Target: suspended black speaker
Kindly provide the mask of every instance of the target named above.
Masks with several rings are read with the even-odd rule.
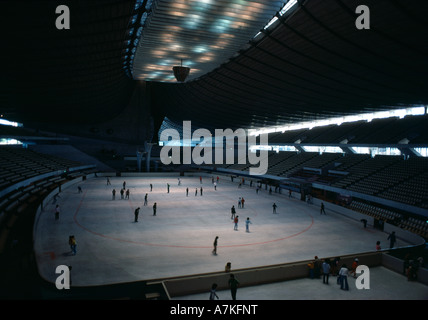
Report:
[[[183,67],[182,65],[180,66],[174,66],[173,69],[174,75],[177,81],[180,82],[184,82],[185,80],[188,76],[190,72],[190,68],[188,67]]]

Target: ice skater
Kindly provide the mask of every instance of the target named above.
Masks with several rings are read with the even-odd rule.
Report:
[[[156,216],[157,205],[156,201],[153,206],[153,216]]]
[[[395,231],[391,231],[393,232],[388,236],[387,240],[390,240],[390,248],[393,248],[396,241],[396,238]]]
[[[381,245],[379,244],[381,244],[379,240],[378,242],[377,240],[376,245],[375,247],[377,251],[380,251],[381,249]]]
[[[144,206],[147,206],[148,204],[148,195],[146,192],[144,199]]]
[[[140,207],[139,207],[135,209],[134,214],[134,222],[138,222],[138,217],[140,209]]]
[[[252,224],[252,222],[251,222],[249,217],[247,217],[246,224],[246,232],[249,233],[250,232],[249,229],[249,224]]]
[[[71,251],[72,256],[73,255],[76,255],[77,251],[77,243],[74,235],[70,235],[72,236],[69,236],[69,243]]]
[[[217,251],[218,239],[220,237],[216,236],[213,244],[213,249],[212,253],[215,255],[217,255]]]
[[[227,262],[225,266],[225,272],[228,273],[231,271],[231,262]]]
[[[231,219],[233,220],[235,217],[236,211],[234,205],[233,205],[231,209]]]
[[[322,202],[321,201],[320,214],[321,214],[325,213],[323,214],[326,215],[324,203]]]
[[[276,214],[276,210],[277,206],[275,202],[272,207],[273,207],[273,214]]]
[[[238,231],[238,228],[239,216],[236,216],[234,220],[234,230],[237,231]]]

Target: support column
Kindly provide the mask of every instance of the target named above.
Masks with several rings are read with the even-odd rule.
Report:
[[[138,172],[141,172],[141,165],[143,154],[144,153],[138,150],[137,151],[137,164]]]
[[[156,143],[150,143],[146,141],[144,143],[144,148],[146,156],[146,171],[149,172],[150,172],[150,166],[151,154],[152,146]]]

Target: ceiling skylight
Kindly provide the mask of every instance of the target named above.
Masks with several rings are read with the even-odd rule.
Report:
[[[265,133],[282,132],[303,129],[311,129],[315,127],[325,126],[334,124],[339,125],[343,123],[353,122],[360,121],[365,121],[369,122],[375,119],[380,119],[392,117],[397,117],[402,118],[407,115],[423,115],[427,112],[425,106],[418,106],[414,107],[407,108],[401,109],[395,109],[386,111],[382,111],[370,113],[362,113],[362,114],[333,118],[324,119],[308,122],[297,123],[288,125],[271,127],[267,127],[256,129],[248,129],[250,135],[257,135]]]

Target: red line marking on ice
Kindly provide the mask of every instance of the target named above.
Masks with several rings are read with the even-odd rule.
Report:
[[[55,260],[56,256],[54,252],[52,251],[48,251],[43,253],[46,255],[49,255],[51,259],[51,260]]]
[[[122,242],[135,244],[140,245],[152,246],[159,247],[165,247],[180,248],[203,249],[212,248],[212,246],[191,246],[179,245],[161,244],[141,242],[129,240],[108,236],[104,234],[96,232],[86,227],[79,223],[77,216],[82,204],[86,194],[85,192],[76,210],[73,218],[75,222],[79,227],[92,234],[98,236],[108,239]],[[243,244],[227,245],[217,247],[219,248],[223,248],[238,247],[260,245],[275,242],[286,240],[297,236],[302,234],[307,231],[313,226],[314,222],[312,215],[308,214],[311,218],[311,222],[309,226],[297,233],[281,238],[260,242],[247,243]]]

